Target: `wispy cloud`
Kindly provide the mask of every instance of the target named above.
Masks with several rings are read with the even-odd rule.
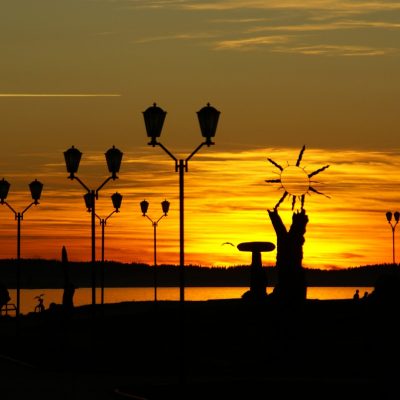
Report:
[[[396,43],[396,36],[400,29],[400,25],[394,17],[400,10],[400,1],[384,1],[306,0],[302,2],[291,0],[220,0],[213,1],[182,0],[178,1],[160,1],[134,2],[135,6],[151,8],[166,8],[191,12],[197,12],[206,18],[204,22],[218,26],[217,33],[205,35],[203,27],[200,33],[186,33],[162,35],[138,40],[138,44],[166,40],[190,40],[219,38],[215,43],[210,42],[212,48],[219,50],[246,51],[264,49],[271,52],[327,56],[382,56],[395,53],[399,50],[388,46],[385,43]],[[352,30],[358,34],[357,39],[350,35],[346,38],[333,32]],[[319,32],[332,32],[330,37],[319,35]],[[385,36],[373,32],[377,30],[385,31]],[[263,32],[267,35],[251,35]],[[290,42],[291,46],[281,46]],[[281,34],[273,35],[274,31]]]
[[[15,98],[38,97],[61,97],[65,98],[72,97],[119,97],[122,95],[120,94],[106,94],[98,93],[100,94],[90,93],[0,93],[0,97]]]
[[[286,47],[276,47],[272,49],[273,52],[288,53],[308,55],[342,56],[381,56],[394,53],[398,51],[397,49],[389,48],[384,49],[382,48],[376,48],[364,46],[338,45],[317,45]]]
[[[306,10],[311,10],[316,9],[320,10],[365,11],[387,11],[400,9],[400,2],[380,1],[367,1],[361,2],[330,0],[306,0],[301,2],[293,0],[221,0],[213,2],[192,2],[187,1],[175,2],[175,5],[188,9],[197,10],[222,10],[253,9],[283,9]]]
[[[249,38],[240,39],[232,40],[224,40],[217,43],[215,47],[217,49],[228,49],[247,50],[262,46],[279,44],[288,42],[290,40],[290,36],[284,36],[272,35],[270,36],[264,36]]]
[[[267,26],[257,27],[249,29],[249,32],[283,31],[292,32],[301,32],[324,31],[340,30],[359,29],[377,28],[378,29],[400,29],[400,23],[394,23],[382,21],[368,21],[346,20],[336,21],[330,23],[320,24],[302,24],[294,25],[272,26]]]
[[[183,33],[181,34],[167,35],[163,35],[151,37],[143,38],[136,40],[135,43],[142,44],[153,42],[163,41],[174,40],[183,40],[181,41],[190,40],[207,39],[215,37],[215,35],[202,33],[196,34]]]
[[[215,46],[215,50],[237,50],[246,51],[268,47],[269,51],[279,53],[332,56],[381,56],[398,52],[400,50],[393,48],[376,48],[367,46],[345,45],[330,45],[326,44],[306,45],[299,45],[295,43],[296,38],[289,35],[278,36],[272,35],[270,36],[263,36],[250,38],[220,41]]]

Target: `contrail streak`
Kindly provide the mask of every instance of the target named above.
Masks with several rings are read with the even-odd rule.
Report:
[[[0,97],[6,97],[8,98],[13,97],[17,98],[36,97],[61,97],[65,98],[72,97],[119,97],[122,95],[118,94],[82,94],[76,93],[68,94],[56,93],[58,94],[42,93],[21,93],[17,94],[13,93],[0,93]]]

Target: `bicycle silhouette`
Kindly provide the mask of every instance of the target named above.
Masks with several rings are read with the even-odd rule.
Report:
[[[38,299],[38,303],[35,307],[34,312],[43,312],[45,309],[43,296],[45,295],[43,294],[41,294],[33,298]]]

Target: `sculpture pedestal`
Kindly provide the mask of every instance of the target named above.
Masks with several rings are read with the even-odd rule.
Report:
[[[268,242],[243,242],[236,247],[240,250],[238,251],[251,252],[252,254],[251,270],[250,283],[250,289],[248,293],[247,291],[246,297],[250,297],[252,299],[262,299],[266,297],[267,279],[265,272],[262,266],[261,252],[269,252],[275,250],[275,244]]]

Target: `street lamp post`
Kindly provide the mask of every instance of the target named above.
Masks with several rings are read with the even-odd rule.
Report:
[[[180,303],[183,304],[185,297],[184,290],[185,286],[184,267],[184,173],[188,171],[188,162],[204,145],[209,146],[214,145],[212,139],[215,135],[220,113],[218,110],[208,104],[200,110],[197,113],[202,135],[205,139],[187,158],[178,160],[164,145],[157,140],[160,136],[165,118],[166,112],[155,104],[146,109],[143,113],[147,135],[152,140],[147,144],[154,147],[159,146],[175,161],[175,171],[179,173],[179,196],[180,240],[180,263],[179,267],[180,273]]]
[[[392,231],[392,245],[393,251],[393,264],[395,264],[395,229],[399,221],[400,217],[400,213],[397,211],[393,213],[389,211],[387,212],[386,213],[386,218],[391,227]],[[392,223],[392,220],[393,216],[395,221],[396,222]]]
[[[156,231],[159,221],[168,214],[170,204],[166,199],[161,203],[163,214],[156,220],[154,220],[147,215],[149,204],[145,199],[140,204],[142,215],[143,216],[148,218],[152,224],[153,228],[154,236],[154,266],[153,264],[154,272],[154,301],[157,302],[157,255],[156,251],[157,245],[156,246],[157,240]]]
[[[91,234],[92,284],[92,305],[95,306],[96,302],[96,261],[95,238],[95,221],[96,217],[95,206],[99,191],[111,180],[118,179],[117,174],[119,171],[122,159],[123,153],[114,146],[108,150],[105,154],[108,169],[111,175],[96,189],[90,189],[79,177],[75,175],[77,173],[82,154],[79,150],[73,146],[63,153],[64,155],[67,171],[70,174],[68,178],[72,180],[76,179],[87,192],[84,197],[87,208],[91,210]]]
[[[115,209],[105,218],[102,218],[95,214],[96,218],[98,218],[102,229],[102,253],[101,262],[102,260],[101,277],[101,305],[104,305],[104,284],[105,266],[104,262],[105,234],[105,226],[108,220],[114,213],[118,213],[121,206],[122,198],[123,197],[120,193],[116,192],[111,197],[112,202]],[[87,207],[91,204],[87,202],[85,197],[85,203]],[[88,207],[88,213],[92,210]]]
[[[10,186],[9,182],[8,182],[3,178],[0,182],[0,204],[5,205],[14,213],[15,219],[17,222],[17,263],[16,286],[16,293],[17,297],[16,302],[16,316],[19,317],[20,313],[20,276],[21,274],[20,270],[21,248],[21,222],[25,213],[33,205],[38,205],[41,195],[43,187],[43,184],[36,179],[29,184],[29,187],[33,201],[21,212],[17,212],[6,200]]]

